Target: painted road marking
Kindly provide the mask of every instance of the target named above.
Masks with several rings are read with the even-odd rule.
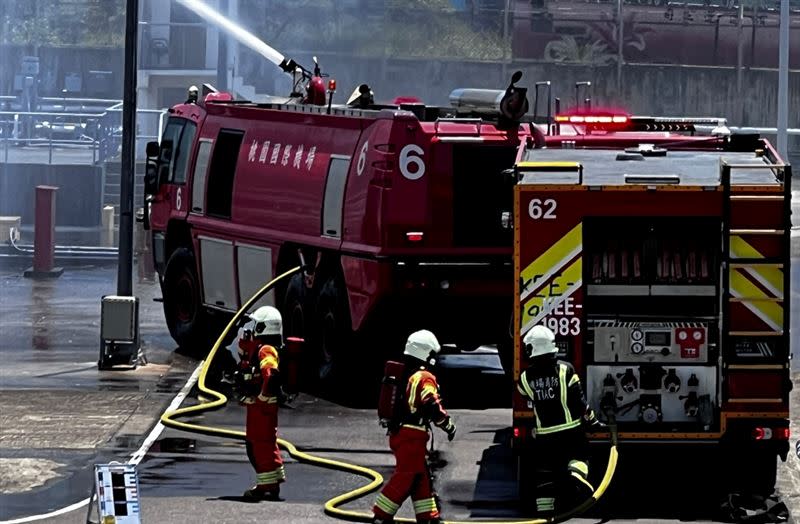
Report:
[[[86,498],[73,504],[48,513],[19,518],[5,521],[0,521],[0,524],[19,524],[41,520],[65,514],[81,508],[90,503],[91,498]],[[160,418],[140,447],[131,457],[126,463],[130,465],[138,465],[145,456],[154,442],[159,438],[165,427],[161,422]],[[178,408],[184,400],[197,381],[204,362],[200,362],[179,393],[176,395],[167,409],[167,411],[172,411]]]

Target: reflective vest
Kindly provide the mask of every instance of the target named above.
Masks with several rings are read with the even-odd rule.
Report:
[[[594,414],[587,404],[580,380],[573,366],[569,363],[553,359],[538,363],[523,371],[517,385],[520,393],[532,401],[536,425],[533,432],[538,435],[545,435],[573,429],[579,427],[585,419],[590,422],[594,419]]]
[[[247,396],[261,395],[268,398],[267,402],[277,402],[277,395],[280,387],[279,366],[279,354],[278,349],[270,345],[260,344],[256,341],[247,341],[243,344],[240,340],[239,352],[240,360],[239,374],[243,378],[237,381],[241,393]]]
[[[441,403],[438,384],[433,374],[423,368],[416,371],[408,378],[405,397],[407,404],[407,413],[401,426],[425,430],[430,423],[438,425],[444,423],[449,416]]]

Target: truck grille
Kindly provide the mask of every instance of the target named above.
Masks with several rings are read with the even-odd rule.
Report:
[[[516,146],[479,146],[463,144],[453,146],[453,201],[454,225],[453,240],[455,246],[485,247],[512,246],[513,238],[513,231],[503,227],[501,219],[502,212],[513,212],[513,177],[504,176],[502,172],[513,167],[516,156]]]

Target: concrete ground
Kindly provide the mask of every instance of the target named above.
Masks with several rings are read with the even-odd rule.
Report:
[[[17,269],[0,270],[0,335],[3,363],[0,378],[0,519],[47,512],[86,498],[90,487],[91,464],[129,458],[196,364],[176,353],[164,326],[155,283],[141,278],[135,283],[142,302],[142,328],[150,364],[132,372],[99,373],[95,368],[99,336],[99,296],[115,291],[115,268],[71,268],[57,281],[34,281],[21,278]],[[287,458],[287,480],[282,493],[285,503],[247,504],[237,497],[255,481],[241,443],[165,430],[139,467],[144,521],[169,522],[321,522],[331,520],[322,513],[323,501],[363,484],[363,479],[344,473],[312,467]],[[457,440],[451,444],[438,432],[435,446],[441,452],[437,483],[447,518],[524,517],[517,502],[514,462],[508,447],[510,415],[499,378],[497,356],[487,349],[476,354],[446,356],[442,381],[447,401],[459,425]],[[670,454],[657,458],[622,449],[619,476],[615,479],[608,504],[600,506],[591,516],[619,521],[714,520],[714,508],[705,494],[704,483],[711,480],[701,475],[663,475],[682,461],[703,460],[702,454]],[[351,408],[305,394],[281,414],[280,434],[305,451],[366,466],[389,476],[394,461],[373,410]],[[800,461],[793,453],[781,468],[778,490],[794,514],[800,514]],[[244,419],[243,408],[233,405],[200,418],[204,424],[240,429]],[[84,522],[86,507],[43,522],[62,523]],[[793,434],[800,435],[800,386],[793,393]],[[600,450],[592,469],[597,476],[604,468],[604,450]],[[353,509],[369,510],[374,494],[352,504]],[[792,281],[800,282],[800,265],[796,265]],[[800,286],[795,286],[793,300],[800,300]],[[198,402],[193,393],[185,403]]]
[[[157,417],[183,384],[196,363],[173,352],[174,345],[166,330],[159,304],[152,302],[158,286],[143,278],[134,283],[142,302],[141,328],[149,364],[134,371],[98,372],[100,296],[116,291],[116,268],[89,268],[71,267],[57,280],[30,280],[22,277],[22,267],[3,265],[0,269],[0,417],[0,520],[17,515],[55,509],[85,497],[90,485],[90,466],[96,462],[122,459],[136,448]]]
[[[22,268],[0,262],[0,296],[0,521],[61,508],[85,498],[89,494],[92,464],[114,460],[124,461],[138,448],[158,417],[189,376],[197,362],[175,353],[159,304],[152,301],[161,294],[153,278],[137,266],[134,289],[141,300],[142,333],[149,364],[134,371],[98,372],[100,296],[116,291],[116,268],[70,267],[59,280],[33,281],[21,277]],[[144,521],[170,522],[326,522],[321,503],[335,495],[361,485],[363,480],[348,474],[316,468],[287,459],[288,480],[283,491],[284,503],[247,504],[236,498],[254,481],[242,444],[168,430],[160,436],[139,467]],[[486,350],[474,355],[447,356],[443,380],[446,399],[460,427],[456,442],[450,443],[438,432],[435,446],[442,453],[437,483],[447,518],[519,517],[514,465],[508,445],[510,415],[498,377],[496,356]],[[707,494],[709,478],[683,466],[706,458],[703,453],[680,452],[656,457],[622,449],[619,473],[605,502],[590,515],[591,519],[645,522],[714,519],[715,513]],[[281,413],[281,435],[309,452],[367,466],[389,475],[393,461],[373,410],[351,408],[306,394]],[[800,430],[800,365],[793,360],[792,424],[792,450],[786,463],[779,466],[778,493],[794,515],[800,515],[800,458],[793,452]],[[234,405],[201,418],[205,424],[241,428],[244,409]],[[800,259],[793,258],[793,311],[800,311]],[[43,522],[60,523],[84,522],[86,506]],[[793,353],[800,351],[800,315],[793,316]],[[374,494],[351,505],[367,511]],[[603,449],[592,470],[599,475],[604,467]],[[793,253],[798,254],[800,241],[793,242]],[[187,404],[198,401],[190,394]]]

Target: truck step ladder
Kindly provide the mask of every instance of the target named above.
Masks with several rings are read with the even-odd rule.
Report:
[[[781,305],[786,299],[787,305],[790,296],[789,257],[791,198],[791,166],[781,164],[770,164],[738,165],[728,164],[723,160],[720,167],[720,180],[723,192],[722,303],[721,347],[731,360],[737,360],[735,350],[737,342],[750,338],[759,343],[767,337],[772,340],[783,338],[777,345],[782,349],[773,353],[774,357],[781,359],[788,354],[789,308]],[[732,188],[731,173],[735,169],[769,169],[773,171],[777,184],[773,190],[770,186],[737,184]],[[743,223],[741,216],[735,220],[734,211],[743,208],[753,210],[775,210],[775,206],[781,206],[780,223],[752,227],[751,223]],[[772,328],[763,330],[743,329],[731,324],[733,309],[738,306],[745,306],[763,319],[767,317]],[[779,248],[768,254],[762,254],[751,246],[766,242],[779,243]],[[755,277],[759,284],[765,284],[771,295],[743,276],[745,272]],[[746,246],[745,252],[735,253],[736,246]]]

